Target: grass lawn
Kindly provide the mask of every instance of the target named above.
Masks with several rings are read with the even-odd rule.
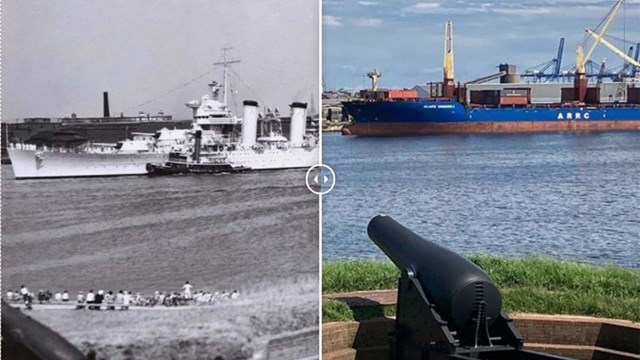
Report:
[[[582,315],[640,321],[640,271],[609,266],[604,267],[561,261],[543,257],[510,258],[482,255],[470,255],[466,257],[485,270],[496,282],[503,296],[503,306],[507,312],[516,312]],[[392,263],[379,261],[355,261],[351,262],[324,262],[323,267],[323,294],[368,290],[387,289],[396,288],[400,272]],[[387,306],[353,309],[340,301],[331,300],[323,302],[323,322],[340,321],[369,318],[383,315],[392,317],[395,313],[395,306]]]

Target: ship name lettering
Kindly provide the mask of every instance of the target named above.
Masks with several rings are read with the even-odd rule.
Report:
[[[570,112],[564,113],[564,114],[560,112],[557,117],[558,120],[580,120],[582,119],[587,120],[591,117],[589,112],[579,113],[581,112]]]
[[[423,108],[430,109],[450,109],[455,107],[452,105],[424,105]]]

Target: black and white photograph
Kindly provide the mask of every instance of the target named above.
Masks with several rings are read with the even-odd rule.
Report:
[[[27,0],[2,2],[2,354],[5,359],[308,359],[319,358],[319,198],[306,186],[306,170],[319,163],[319,1],[123,1]]]

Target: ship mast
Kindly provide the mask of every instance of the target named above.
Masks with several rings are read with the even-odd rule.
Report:
[[[227,104],[228,90],[228,65],[241,62],[238,60],[227,60],[227,54],[229,50],[234,48],[226,46],[222,49],[223,51],[223,60],[220,62],[215,62],[214,65],[224,65],[223,86],[223,101],[225,105]]]

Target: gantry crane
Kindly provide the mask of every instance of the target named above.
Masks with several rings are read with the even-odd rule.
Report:
[[[534,67],[526,70],[521,76],[524,77],[532,77],[539,80],[556,80],[560,78],[561,74],[562,59],[563,55],[564,48],[565,38],[561,38],[559,43],[557,56],[552,60],[542,64],[537,65]],[[553,72],[549,74],[544,72],[553,67]]]

